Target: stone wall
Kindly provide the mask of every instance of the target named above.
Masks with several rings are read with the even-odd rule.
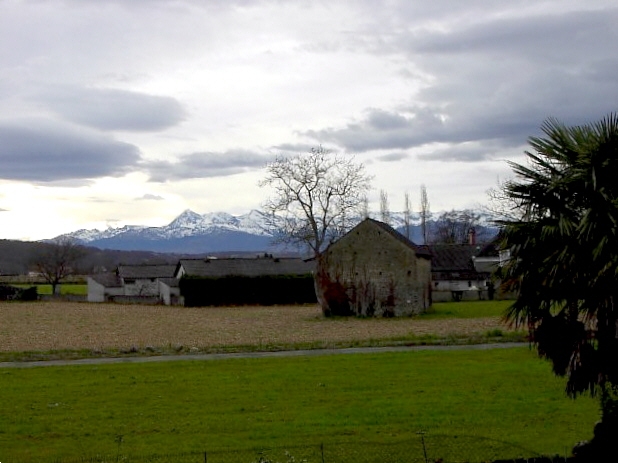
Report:
[[[331,291],[334,295],[339,290],[338,301],[345,305],[344,294],[351,313],[363,316],[399,316],[424,312],[430,305],[431,264],[429,259],[417,256],[416,252],[402,240],[397,238],[374,222],[368,220],[361,223],[338,241],[329,247],[322,257],[318,276],[331,283]]]

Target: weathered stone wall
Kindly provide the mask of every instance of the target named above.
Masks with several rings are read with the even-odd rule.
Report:
[[[381,227],[370,221],[364,221],[330,247],[325,253],[322,260],[323,270],[330,281],[339,283],[347,296],[352,312],[365,316],[399,316],[423,312],[430,306],[431,263],[429,259],[418,257],[413,249]]]

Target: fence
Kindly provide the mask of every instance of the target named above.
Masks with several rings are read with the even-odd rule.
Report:
[[[509,442],[474,436],[457,436],[427,435],[420,432],[415,438],[388,443],[364,442],[331,442],[318,445],[294,446],[245,449],[219,449],[211,451],[141,455],[125,454],[120,447],[115,455],[84,456],[76,459],[54,459],[52,463],[212,463],[389,463],[486,463],[490,462],[511,463],[564,463],[572,460],[565,457],[543,457],[534,451]],[[26,463],[18,460],[6,460],[15,463]]]

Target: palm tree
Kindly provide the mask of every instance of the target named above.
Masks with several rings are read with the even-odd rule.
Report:
[[[589,449],[602,446],[602,435],[611,425],[615,436],[618,428],[618,419],[615,406],[618,386],[618,115],[611,114],[598,122],[582,126],[568,127],[554,119],[547,120],[542,127],[545,137],[528,139],[533,151],[527,151],[528,165],[510,163],[517,178],[504,184],[504,195],[517,209],[519,218],[502,222],[502,249],[510,251],[510,259],[503,269],[504,283],[518,294],[506,317],[516,324],[525,324],[540,356],[551,360],[556,375],[567,376],[567,392],[573,397],[585,392],[601,397],[603,422],[595,428],[595,437]]]

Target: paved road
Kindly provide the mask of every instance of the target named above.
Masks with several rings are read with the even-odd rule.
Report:
[[[367,347],[331,349],[298,350],[270,352],[251,352],[208,354],[197,354],[171,355],[144,357],[104,358],[93,358],[74,360],[57,360],[22,362],[0,362],[0,368],[27,368],[53,366],[117,364],[126,363],[148,363],[178,361],[204,361],[237,358],[264,358],[310,356],[392,352],[403,352],[433,350],[439,351],[460,350],[480,350],[509,348],[527,346],[527,343],[495,343],[493,344],[456,345],[414,346],[374,347]]]

